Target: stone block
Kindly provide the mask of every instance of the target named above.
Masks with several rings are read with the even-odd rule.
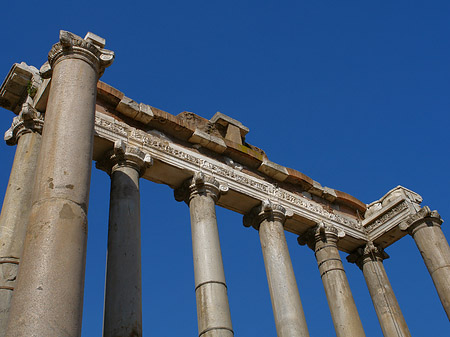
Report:
[[[222,139],[215,136],[209,134],[198,129],[196,129],[194,133],[189,140],[189,142],[197,144],[199,144],[204,147],[214,151],[218,153],[223,153],[227,148],[226,144],[225,143]]]
[[[286,168],[280,165],[268,160],[264,160],[261,164],[257,171],[259,171],[281,182],[286,180],[286,179],[289,175],[289,174]]]
[[[135,119],[139,112],[139,104],[130,98],[124,96],[119,103],[116,108],[117,111],[121,113],[130,118]]]

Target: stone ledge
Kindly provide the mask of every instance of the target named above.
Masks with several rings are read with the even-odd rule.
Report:
[[[101,97],[104,100],[109,103],[115,108],[116,108],[119,103],[123,98],[126,95],[120,91],[102,81],[98,81],[97,84],[97,95]]]
[[[261,172],[272,178],[281,182],[285,181],[289,174],[286,168],[269,160],[265,159],[261,164],[257,170]]]

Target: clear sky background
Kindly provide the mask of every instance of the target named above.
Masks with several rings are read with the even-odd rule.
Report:
[[[44,61],[61,28],[82,36],[89,30],[107,39],[107,48],[116,51],[116,60],[101,79],[136,100],[175,114],[190,111],[209,119],[217,110],[240,121],[250,129],[246,141],[265,150],[270,160],[298,170],[327,186],[344,191],[367,203],[378,199],[395,186],[402,185],[419,193],[430,208],[438,210],[444,220],[450,221],[449,179],[450,69],[450,2],[444,1],[174,1],[87,1],[9,2],[2,6],[2,40],[0,56],[0,77],[5,77],[13,63],[24,61],[39,68]],[[187,205],[176,202],[169,187],[141,180],[143,295],[143,326],[145,336],[172,337],[197,336],[197,329],[189,216]],[[276,334],[258,234],[254,229],[243,228],[241,215],[217,208],[217,214],[234,331],[237,337],[272,337]],[[407,236],[385,250],[391,257],[384,264],[412,335],[442,337],[450,335],[450,326],[433,284],[413,239]],[[92,174],[83,330],[82,337],[101,336],[102,324],[110,177],[94,168]],[[335,335],[323,288],[312,250],[296,243],[296,236],[286,233],[291,256],[311,336],[323,337]],[[361,271],[345,261],[346,254],[341,255],[367,337],[383,336]],[[15,150],[1,142],[0,193],[4,194]],[[9,129],[13,113],[1,108],[0,125],[2,130]],[[443,230],[450,239],[450,226],[444,222]]]

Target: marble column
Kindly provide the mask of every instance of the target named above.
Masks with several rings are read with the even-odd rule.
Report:
[[[199,337],[230,337],[234,335],[232,326],[223,265],[215,209],[215,204],[222,193],[227,191],[228,187],[221,184],[212,177],[201,173],[196,173],[193,178],[185,182],[179,189],[175,190],[175,197],[177,201],[187,201],[190,210],[194,267]]]
[[[346,234],[340,231],[333,226],[322,223],[320,223],[310,230],[304,235],[299,237],[298,242],[302,245],[306,244],[315,251],[315,255],[318,265],[335,329],[337,337],[361,337],[365,335],[359,315],[354,301],[337,246],[337,240]]]
[[[5,133],[5,139],[8,145],[17,145],[16,151],[4,200],[0,217],[0,337],[4,337],[12,297],[23,247],[31,203],[31,197],[36,167],[41,141],[41,135],[43,124],[43,116],[31,106],[31,98],[29,102],[23,103],[21,113],[13,119],[12,127]]]
[[[103,49],[104,40],[90,33],[83,39],[69,32],[61,31],[59,43],[55,44],[49,54],[49,64],[52,70],[52,76],[46,112],[46,119],[38,161],[30,215],[15,292],[12,301],[6,337],[44,336],[48,337],[77,336],[81,335],[81,326],[86,250],[88,201],[92,160],[96,91],[97,81],[104,68],[112,62],[114,54]]]
[[[244,216],[244,225],[248,227],[252,226],[259,231],[260,239],[274,315],[276,328],[278,337],[298,337],[309,336],[305,317],[295,277],[284,232],[284,223],[288,215],[285,208],[280,205],[271,202],[267,200]]]
[[[383,265],[383,260],[390,257],[382,248],[369,241],[363,248],[359,248],[347,257],[348,261],[356,264],[362,271],[368,287],[380,324],[384,337],[410,337],[411,335],[396,298],[390,283]]]
[[[420,211],[413,215],[407,220],[399,225],[401,230],[406,230],[413,238],[422,256],[426,266],[431,276],[443,306],[450,321],[450,247],[440,227],[443,221],[437,211],[431,211],[426,205]]]
[[[103,336],[107,337],[124,336],[142,337],[142,298],[141,275],[141,251],[139,179],[152,161],[149,155],[145,155],[142,151],[120,140],[115,142],[113,152],[108,154],[104,162],[98,163],[97,167],[103,166],[111,176],[110,207],[109,217],[108,246],[105,293],[104,322]]]

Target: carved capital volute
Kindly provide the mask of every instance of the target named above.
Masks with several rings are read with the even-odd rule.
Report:
[[[105,171],[110,175],[116,170],[121,167],[127,166],[135,169],[139,172],[141,177],[144,174],[146,169],[154,163],[150,155],[143,152],[138,148],[133,146],[130,146],[125,142],[121,140],[117,140],[114,144],[114,147],[112,151],[108,151],[105,157],[102,161],[96,163],[96,167]]]
[[[362,270],[364,264],[371,261],[378,261],[382,262],[385,259],[389,258],[389,256],[384,250],[381,246],[377,245],[370,241],[364,246],[356,249],[356,250],[347,256],[347,262],[354,263]]]
[[[188,205],[192,198],[198,195],[205,195],[209,196],[216,202],[217,202],[221,194],[225,194],[228,190],[228,185],[219,182],[212,176],[207,175],[201,172],[196,172],[193,177],[187,180],[179,187],[174,190],[174,196],[177,201],[185,201]]]
[[[98,74],[99,79],[107,66],[110,66],[114,59],[114,52],[104,49],[105,43],[104,39],[92,33],[88,32],[84,39],[68,31],[60,30],[60,41],[53,46],[48,55],[49,66],[53,69],[58,62],[65,59],[82,59],[93,67]],[[51,73],[48,67],[41,68],[41,74],[43,78],[47,78],[51,76]]]
[[[44,123],[43,115],[38,111],[32,107],[29,103],[24,103],[20,112],[18,116],[14,117],[11,127],[5,132],[4,139],[8,145],[15,145],[23,134],[34,132],[41,134]]]
[[[321,241],[337,245],[337,241],[345,236],[345,232],[337,228],[332,225],[327,224],[323,222],[319,222],[315,227],[309,229],[303,234],[299,236],[297,240],[300,245],[308,245],[311,249],[315,250],[316,244]]]
[[[257,230],[259,230],[260,225],[264,220],[271,221],[276,221],[280,222],[284,225],[286,218],[292,217],[293,213],[291,210],[288,210],[282,206],[278,204],[274,203],[269,200],[263,200],[260,205],[253,208],[248,214],[244,215],[243,219],[243,223],[246,228],[251,226]]]
[[[409,235],[413,235],[419,230],[426,227],[440,226],[443,222],[442,218],[436,210],[432,211],[430,209],[428,206],[425,206],[418,211],[418,212],[414,214],[409,216],[406,220],[399,224],[399,228],[403,231],[408,231]]]

